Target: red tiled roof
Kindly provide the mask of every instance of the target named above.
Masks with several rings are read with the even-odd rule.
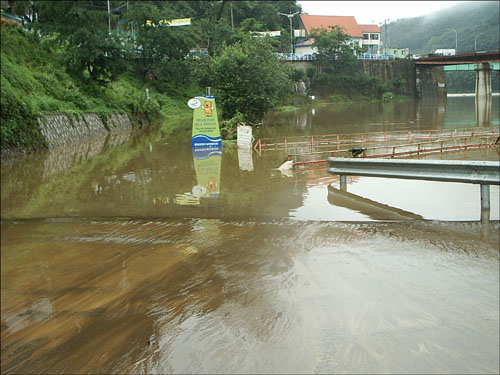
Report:
[[[362,32],[375,33],[381,33],[379,26],[371,24],[361,24],[363,25],[358,25],[362,31]]]
[[[303,24],[304,24],[307,34],[309,34],[313,28],[323,28],[328,29],[329,26],[339,26],[344,29],[345,33],[352,37],[362,37],[362,33],[361,29],[353,16],[323,16],[309,15],[301,14],[300,16]]]

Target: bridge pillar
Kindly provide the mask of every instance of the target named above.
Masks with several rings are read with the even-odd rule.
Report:
[[[491,82],[491,69],[490,64],[486,63],[477,63],[476,78],[476,93],[475,98],[477,126],[490,126],[491,124],[492,91]]]
[[[491,68],[489,63],[478,63],[476,73],[476,98],[483,96],[489,96],[492,94],[491,79]]]

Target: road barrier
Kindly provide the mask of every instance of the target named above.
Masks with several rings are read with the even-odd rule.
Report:
[[[386,159],[377,159],[337,158],[331,157],[327,159],[328,165],[328,173],[340,175],[340,189],[346,191],[346,175],[425,180],[481,184],[481,220],[489,219],[490,203],[490,185],[500,185],[500,162],[492,161],[476,161],[432,160]]]

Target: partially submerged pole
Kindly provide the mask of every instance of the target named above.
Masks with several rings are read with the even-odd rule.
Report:
[[[481,184],[480,187],[481,210],[481,221],[483,222],[485,221],[489,221],[490,215],[490,185],[485,184]]]

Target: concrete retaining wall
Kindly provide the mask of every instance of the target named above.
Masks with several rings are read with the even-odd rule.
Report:
[[[87,140],[91,138],[99,137],[105,139],[107,138],[108,134],[124,131],[130,133],[132,126],[130,120],[126,114],[113,114],[107,121],[106,125],[96,113],[87,113],[80,117],[70,116],[63,114],[48,114],[37,120],[42,134],[47,142],[50,149],[57,147]]]
[[[413,60],[406,59],[390,60],[364,60],[360,59],[358,62],[358,70],[370,76],[379,78],[384,83],[388,81],[400,81],[400,87],[396,89],[396,93],[406,95],[415,98],[446,98],[446,92],[444,70],[442,66],[423,66],[416,67]],[[315,61],[286,61],[283,63],[297,69],[301,69],[305,71],[311,67],[315,67]]]
[[[396,91],[396,93],[412,97],[416,97],[417,93],[415,74],[415,67],[412,60],[403,59],[401,60],[358,60],[359,67],[362,72],[370,76],[379,78],[384,83],[390,81],[395,81],[400,80],[401,86]]]

